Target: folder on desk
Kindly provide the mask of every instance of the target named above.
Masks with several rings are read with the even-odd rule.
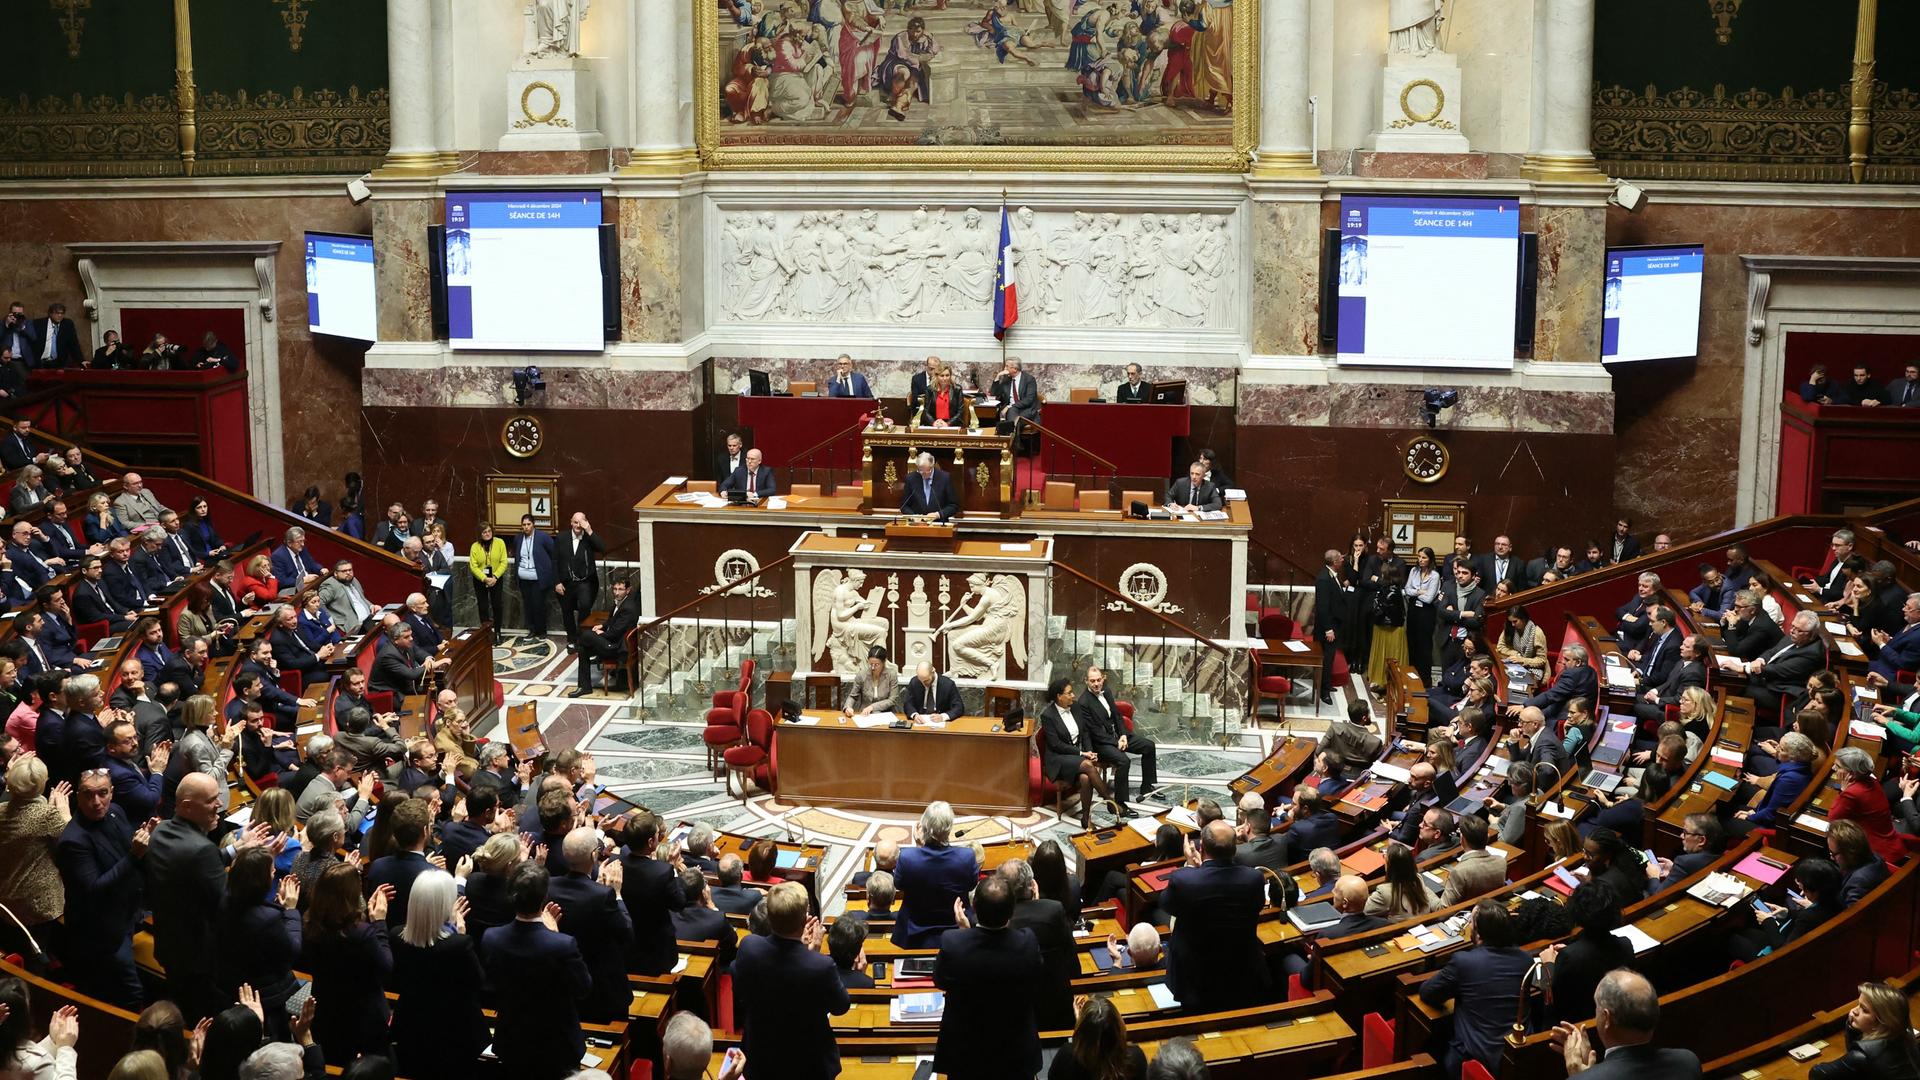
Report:
[[[1765,885],[1772,885],[1787,873],[1788,866],[1755,853],[1749,855],[1733,868],[1733,872],[1760,882]]]
[[[1118,963],[1105,947],[1098,947],[1088,951],[1097,969],[1102,972],[1109,972],[1117,970],[1130,970],[1135,966],[1130,954],[1123,947]]]
[[[1722,790],[1732,791],[1739,782],[1737,777],[1733,775],[1711,771],[1702,772],[1702,777],[1705,781]]]
[[[1141,873],[1138,877],[1139,882],[1147,891],[1156,893],[1165,889],[1167,880],[1173,872],[1181,867],[1176,865],[1162,867]]]
[[[1381,852],[1369,847],[1360,847],[1349,853],[1341,859],[1342,866],[1349,872],[1364,877],[1384,867],[1385,857]]]

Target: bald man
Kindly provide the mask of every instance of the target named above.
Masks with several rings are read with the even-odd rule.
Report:
[[[890,838],[879,841],[874,848],[872,869],[858,872],[853,877],[850,884],[855,887],[864,888],[872,872],[883,871],[891,874],[897,867],[900,848],[896,840]]]
[[[1209,823],[1202,831],[1198,849],[1190,849],[1188,865],[1169,875],[1161,909],[1176,920],[1168,945],[1170,981],[1174,995],[1188,1012],[1207,1012],[1253,1006],[1269,999],[1270,978],[1257,932],[1260,911],[1265,903],[1265,875],[1256,867],[1235,865],[1235,834],[1232,825],[1220,819]]]
[[[1317,941],[1326,942],[1366,932],[1388,925],[1389,920],[1380,916],[1366,914],[1364,910],[1371,889],[1364,878],[1358,875],[1346,874],[1338,877],[1333,886],[1329,902],[1342,916],[1338,921],[1321,929],[1317,935]],[[1284,976],[1306,975],[1309,965],[1304,953],[1290,951],[1281,956],[1281,969]]]
[[[929,663],[923,662],[916,667],[915,679],[904,688],[903,703],[906,714],[917,722],[923,721],[942,722],[961,715],[963,708],[956,685],[949,677],[937,674]]]
[[[166,996],[178,1004],[190,1025],[230,1004],[215,990],[215,917],[225,888],[226,870],[222,854],[209,835],[220,822],[221,789],[211,776],[192,771],[181,778],[174,793],[174,816],[153,829],[144,865],[147,899],[153,910],[155,955],[166,971]]]

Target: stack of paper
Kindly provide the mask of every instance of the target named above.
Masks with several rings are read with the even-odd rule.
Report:
[[[1660,942],[1643,931],[1637,926],[1631,924],[1613,929],[1612,934],[1625,940],[1632,945],[1634,954],[1638,955],[1658,946]]]
[[[939,1023],[943,1017],[945,1001],[943,992],[934,991],[898,996],[891,1001],[889,1007],[890,1021],[894,1023]]]
[[[878,713],[865,716],[857,716],[852,719],[856,727],[862,729],[869,729],[886,726],[894,722],[895,716],[890,713]]]
[[[1178,1009],[1181,1003],[1175,998],[1167,984],[1155,982],[1146,986],[1149,994],[1156,1006],[1161,1009]]]
[[[1851,733],[1857,736],[1884,741],[1887,735],[1887,728],[1883,725],[1858,719],[1853,719],[1850,724]]]
[[[1407,769],[1382,761],[1376,761],[1369,767],[1369,771],[1377,778],[1392,780],[1399,783],[1407,783],[1411,778],[1411,774]]]
[[[1751,890],[1739,879],[1723,872],[1715,871],[1687,890],[1687,894],[1714,906],[1725,908],[1733,906],[1748,895]]]
[[[1741,768],[1744,764],[1744,756],[1740,751],[1716,744],[1710,751],[1711,761],[1733,768]]]
[[[1128,822],[1128,827],[1150,843],[1155,840],[1159,822],[1153,817],[1137,817]]]

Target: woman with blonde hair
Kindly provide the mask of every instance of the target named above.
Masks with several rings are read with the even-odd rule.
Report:
[[[268,825],[272,832],[268,839],[270,843],[282,837],[286,838],[285,846],[275,858],[275,876],[283,876],[291,872],[295,860],[303,849],[296,814],[294,794],[286,788],[276,786],[265,789],[255,803],[251,821]]]
[[[1808,1080],[1852,1080],[1856,1078],[1884,1078],[1888,1080],[1910,1080],[1920,1076],[1920,1050],[1909,1022],[1909,1006],[1905,995],[1885,982],[1866,982],[1857,986],[1858,998],[1847,1015],[1846,1052],[1838,1060],[1813,1066]]]
[[[64,886],[53,857],[55,845],[71,817],[69,806],[70,786],[63,782],[43,796],[48,780],[47,766],[38,757],[16,756],[4,777],[8,800],[0,808],[0,904],[13,914],[11,919],[0,919],[0,943],[10,952],[27,948],[14,919],[37,941],[45,943],[64,911]]]
[[[271,571],[271,562],[268,554],[260,553],[247,560],[243,567],[235,573],[231,588],[234,598],[243,608],[256,609],[274,601],[279,593],[279,586]]]
[[[1583,851],[1583,840],[1578,831],[1570,820],[1557,819],[1544,826],[1543,835],[1548,847],[1556,862],[1561,862]]]
[[[188,698],[181,708],[180,719],[184,732],[172,752],[172,760],[180,763],[179,769],[169,768],[174,783],[168,786],[166,804],[170,809],[172,791],[180,778],[191,772],[201,772],[213,779],[219,790],[219,805],[223,814],[229,806],[229,771],[243,727],[239,724],[228,725],[224,733],[217,733],[212,727],[215,717],[215,701],[210,695],[198,694]]]
[[[83,517],[83,530],[90,554],[105,555],[104,547],[114,539],[129,536],[129,532],[118,520],[112,510],[111,497],[104,492],[96,492],[88,498],[86,511]]]

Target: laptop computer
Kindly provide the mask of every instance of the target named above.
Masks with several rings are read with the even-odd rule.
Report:
[[[1603,792],[1610,793],[1622,782],[1621,774],[1597,769],[1593,769],[1586,774],[1582,781],[1583,786]]]

